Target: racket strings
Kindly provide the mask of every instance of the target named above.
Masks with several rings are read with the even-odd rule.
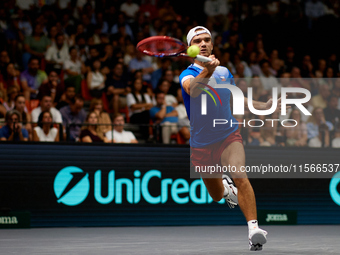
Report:
[[[163,57],[164,56],[171,56],[176,55],[186,50],[186,47],[182,44],[175,42],[177,41],[171,40],[153,40],[145,43],[139,46],[139,50],[146,54],[150,55]]]

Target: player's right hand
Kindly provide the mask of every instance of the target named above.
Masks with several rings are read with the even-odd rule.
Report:
[[[211,55],[208,57],[212,59],[212,61],[210,62],[205,62],[204,64],[205,68],[208,68],[206,69],[210,72],[208,73],[213,73],[215,71],[216,67],[220,65],[220,61],[216,58],[215,59],[215,55]]]

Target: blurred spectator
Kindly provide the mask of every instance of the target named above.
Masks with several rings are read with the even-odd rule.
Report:
[[[301,71],[301,76],[304,78],[312,78],[314,77],[313,70],[313,66],[312,64],[310,55],[305,55],[303,58],[302,62]]]
[[[334,125],[332,126],[337,126],[337,125],[340,121],[340,110],[336,109],[338,108],[338,102],[339,98],[338,97],[334,95],[330,95],[327,100],[327,107],[323,110],[324,112],[325,120],[330,122]]]
[[[56,24],[52,25],[49,29],[48,33],[48,37],[51,42],[51,46],[50,47],[52,46],[56,46],[56,37],[58,34],[58,30]]]
[[[229,12],[228,1],[222,0],[205,0],[204,5],[204,12],[207,16],[212,22],[214,24],[222,30],[225,29],[224,25],[227,25],[227,16]]]
[[[24,128],[22,127],[21,118],[21,114],[16,110],[11,110],[6,113],[5,122],[6,120],[6,125],[4,126],[0,129],[0,141],[28,141],[28,136],[29,138],[28,131]]]
[[[316,75],[316,74],[318,71],[321,75],[321,77],[325,77],[326,76],[326,72],[327,64],[325,59],[319,59],[318,61],[318,65],[316,70],[315,71],[315,77]]]
[[[84,109],[83,108],[84,104],[84,100],[81,96],[77,95],[76,95],[71,102],[71,104],[67,106],[61,107],[60,112],[62,116],[63,121],[63,125],[66,130],[66,135],[67,133],[67,127],[69,130],[69,137],[64,137],[66,138],[70,140],[68,141],[75,141],[78,139],[80,132],[81,126],[84,122],[86,118],[86,113]]]
[[[233,34],[237,34],[240,42],[242,43],[243,41],[242,36],[239,29],[239,22],[235,20],[233,20],[230,24],[230,29],[223,32],[222,35],[222,42],[223,46],[229,39],[229,36]]]
[[[6,114],[7,110],[6,112],[6,109],[1,102],[1,99],[0,102],[0,119],[4,118]]]
[[[70,59],[65,61],[64,64],[65,75],[64,76],[64,81],[66,86],[70,84],[71,84],[75,87],[76,91],[76,93],[80,93],[81,89],[82,74],[84,74],[86,70],[84,63],[78,58],[78,52],[76,48],[74,47],[70,47],[69,51],[70,57]]]
[[[237,75],[239,75],[240,78],[248,78],[252,77],[252,73],[250,69],[244,61],[242,61],[238,63],[235,67],[235,71]]]
[[[319,107],[323,109],[327,107],[327,100],[330,95],[330,93],[329,86],[326,84],[324,84],[320,86],[319,90],[319,94],[316,95],[311,98],[311,102],[314,108]]]
[[[56,107],[59,111],[62,107],[69,105],[70,105],[76,94],[75,89],[75,87],[71,85],[70,85],[66,87],[64,92],[61,97]]]
[[[60,111],[53,107],[52,97],[49,95],[43,95],[40,101],[40,106],[32,110],[31,114],[32,116],[32,122],[37,124],[40,113],[44,111],[50,111],[52,115],[54,124],[55,123],[61,123],[63,122],[62,117]]]
[[[323,144],[326,147],[328,147],[330,143],[330,137],[329,132],[333,130],[333,124],[330,122],[325,120],[325,116],[324,115],[323,110],[321,107],[317,107],[313,109],[312,115],[307,123],[308,142],[308,146],[311,147],[322,147]]]
[[[91,71],[87,73],[87,75],[86,80],[89,91],[92,97],[100,98],[101,97],[103,92],[104,92],[106,76],[101,73],[101,63],[98,58],[97,60],[94,60],[91,67]]]
[[[244,97],[248,97],[248,85],[246,80],[242,78],[237,78],[235,82],[236,82],[236,86],[241,89],[242,93],[243,93]]]
[[[314,27],[316,20],[318,20],[318,18],[324,15],[325,8],[322,2],[318,0],[312,0],[310,1],[306,1],[305,6],[305,14],[308,19],[308,28],[311,29]]]
[[[263,89],[263,87],[260,77],[255,75],[250,81],[249,87],[250,87],[254,90],[252,91],[253,95],[252,96],[253,100],[258,101],[266,102],[268,101],[267,98],[268,93],[267,91]]]
[[[95,112],[97,115],[98,119],[98,123],[97,130],[98,136],[104,139],[104,134],[111,129],[111,121],[110,117],[108,113],[104,111],[103,107],[103,103],[101,99],[95,98],[94,97],[91,101],[89,109],[89,112]]]
[[[102,12],[97,12],[96,14],[96,18],[94,23],[98,25],[99,28],[100,26],[100,30],[102,34],[103,33],[107,34],[109,31],[109,27],[108,23],[104,20],[104,16]]]
[[[337,59],[337,55],[334,53],[332,53],[328,59],[328,61],[327,65],[333,69],[334,76],[339,76],[340,74],[340,64],[338,60]]]
[[[127,103],[126,102],[126,96],[131,90],[129,86],[128,88],[128,83],[127,78],[124,74],[124,68],[123,64],[119,62],[115,64],[113,70],[112,68],[112,73],[109,74],[105,82],[105,87],[107,95],[107,97],[110,103],[110,107],[112,107],[115,114],[118,113],[119,109],[125,107],[126,107]]]
[[[7,50],[2,50],[0,53],[0,73],[2,74],[6,73],[7,67],[10,62],[11,62]]]
[[[114,55],[114,50],[112,45],[110,44],[105,44],[104,49],[103,55],[100,59],[102,68],[107,68],[107,74],[111,70],[116,62],[116,58]]]
[[[23,53],[23,68],[27,70],[27,64],[29,63],[29,59],[33,56],[39,59],[45,58],[44,57],[48,47],[50,46],[51,42],[43,33],[43,26],[38,23],[33,27],[33,31],[31,36],[27,36],[24,41],[24,47],[25,53]]]
[[[89,56],[88,56],[86,61],[84,63],[88,72],[91,71],[91,67],[93,63],[93,61],[98,59],[100,55],[100,53],[97,46],[92,46],[90,47],[89,48]]]
[[[155,4],[154,3],[153,5],[151,0],[144,0],[146,1],[142,1],[139,11],[144,14],[149,16],[150,20],[154,20],[158,15],[158,11]]]
[[[276,138],[278,126],[278,121],[268,121],[264,120],[264,124],[263,127],[260,128],[261,139],[260,140],[260,146],[275,146],[276,144]],[[272,117],[269,119],[277,119],[271,116]]]
[[[9,63],[6,68],[3,74],[3,86],[5,90],[11,86],[15,86],[19,91],[21,90],[20,75],[20,71],[16,69],[15,65],[13,63]]]
[[[35,1],[33,0],[16,0],[16,5],[22,10],[32,10],[35,6]]]
[[[125,131],[124,128],[125,120],[124,122],[124,117],[120,114],[119,113],[113,116],[113,123],[114,127],[113,130],[110,130],[105,133],[105,137],[110,141],[108,142],[119,143],[138,143],[138,142],[134,135],[131,131]]]
[[[163,22],[170,23],[173,21],[175,21],[177,17],[177,14],[174,9],[170,1],[166,0],[164,1],[159,1],[160,5],[158,9],[158,16]],[[163,27],[166,28],[166,26]]]
[[[337,125],[335,130],[334,137],[332,140],[331,145],[332,148],[340,148],[340,125],[338,122],[338,125]]]
[[[53,69],[57,71],[59,75],[63,67],[64,62],[70,58],[69,54],[69,50],[68,46],[64,41],[65,36],[64,35],[60,33],[55,36],[55,39],[56,43],[47,49],[46,56],[45,58],[47,63],[46,70],[48,72]]]
[[[171,59],[167,58],[160,58],[158,62],[160,67],[156,70],[152,72],[151,77],[151,81],[152,89],[154,90],[156,89],[158,84],[166,70],[169,70],[167,69],[171,68]]]
[[[297,109],[293,109],[290,114],[289,119],[294,119],[296,122],[291,121],[285,123],[285,126],[291,126],[286,128],[285,129],[285,134],[287,139],[286,142],[286,146],[298,146],[298,147],[307,145],[307,128],[306,123],[301,120],[301,112]],[[297,121],[297,126],[294,126],[296,123]]]
[[[269,62],[268,60],[262,60],[260,63],[261,70],[260,79],[263,87],[265,91],[271,92],[272,88],[278,88],[279,91],[280,85],[277,80],[271,73],[269,67],[270,67]]]
[[[132,87],[132,91],[127,96],[127,105],[129,109],[130,121],[130,123],[135,124],[141,124],[140,129],[145,139],[148,139],[149,135],[149,130],[147,126],[149,123],[150,116],[149,111],[153,106],[152,100],[151,99],[149,95],[145,93],[142,89],[143,88],[142,81],[141,79],[135,79],[133,82]]]
[[[238,34],[231,34],[229,37],[229,38],[228,42],[224,44],[223,48],[224,50],[229,52],[230,54],[230,58],[233,59],[236,54],[242,54],[243,50],[244,50],[243,45],[243,44],[239,42]]]
[[[18,111],[21,115],[22,124],[23,124],[25,128],[29,133],[29,137],[31,138],[32,132],[31,115],[28,111],[26,105],[26,101],[24,95],[20,94],[15,97],[15,104],[14,109]]]
[[[175,72],[176,71],[178,72],[180,70],[178,70],[172,71],[170,68],[163,73],[162,79],[168,81],[170,85],[170,87],[168,91],[168,94],[170,94],[176,97],[177,95],[177,90],[181,87],[179,83],[179,75],[178,73],[175,78]],[[176,78],[176,82],[175,80]]]
[[[89,112],[85,120],[85,125],[88,124],[86,128],[81,130],[81,132],[79,138],[81,142],[94,143],[96,143],[109,142],[107,138],[105,136],[104,139],[100,138],[99,134],[97,132],[98,117],[96,113],[94,112]]]
[[[165,145],[170,143],[170,139],[172,134],[176,134],[178,131],[178,114],[174,107],[172,106],[167,105],[165,99],[165,93],[160,91],[156,95],[156,106],[155,106],[150,109],[150,116],[154,123],[160,124],[162,127],[162,141]]]
[[[18,26],[21,32],[24,37],[28,36],[32,34],[32,27],[29,16],[27,12],[20,8],[17,9],[18,20],[19,18]],[[22,39],[21,41],[23,41]]]
[[[165,101],[167,106],[171,106],[176,107],[178,103],[176,97],[170,94],[168,94],[170,88],[170,84],[169,81],[165,80],[161,80],[159,83],[158,88],[158,90],[164,93],[165,95]]]
[[[23,41],[24,40],[24,36],[21,31],[19,27],[19,19],[18,15],[14,14],[12,14],[10,18],[10,22],[8,27],[5,31],[5,36],[7,40],[7,49],[11,58],[14,62],[15,59],[15,62],[20,61],[21,56],[20,52],[19,43]]]
[[[257,75],[257,76],[261,75],[262,71],[261,73],[261,68],[257,59],[257,55],[255,51],[254,51],[249,54],[249,62],[248,60],[249,68],[250,68],[253,75]]]
[[[52,70],[51,70],[48,75],[48,83],[42,84],[39,89],[39,97],[40,97],[47,94],[51,95],[53,104],[53,106],[56,106],[62,95],[64,91],[64,86],[60,81],[60,79],[56,71]]]
[[[5,102],[4,100],[3,106],[5,107],[6,111],[10,111],[10,110],[14,109],[15,103],[15,99],[19,93],[19,91],[17,87],[15,86],[10,86],[7,90],[7,98]]]
[[[133,32],[131,28],[127,23],[126,20],[125,15],[122,11],[120,14],[119,12],[117,19],[117,23],[112,26],[111,30],[111,34],[115,34],[119,36],[120,35],[127,35],[132,39],[130,40],[134,40],[134,37]]]
[[[332,90],[332,94],[338,97],[338,108],[340,111],[340,78],[336,78],[334,82],[334,85]]]
[[[179,133],[184,140],[187,141],[190,139],[190,122],[188,118],[182,95],[182,89],[178,89],[177,92],[177,98],[178,104],[175,108],[178,114],[178,125]]]
[[[26,70],[21,73],[21,83],[24,94],[26,98],[26,100],[35,99],[38,97],[39,87],[43,84],[44,84],[48,82],[48,78],[47,74],[43,71],[39,69],[39,59],[35,57],[31,57],[28,63],[28,69]]]
[[[295,58],[295,52],[293,48],[292,47],[288,47],[286,52],[285,67],[286,72],[291,72],[293,67],[298,66],[298,65]]]
[[[294,66],[291,70],[291,80],[290,82],[293,87],[297,87],[304,88],[310,91],[311,90],[311,86],[310,85],[306,79],[302,79],[300,72],[300,69],[298,67]]]
[[[151,74],[154,70],[151,63],[143,58],[143,53],[139,51],[136,52],[136,57],[131,60],[129,64],[129,69],[131,73],[135,72],[137,70],[142,70],[143,74],[143,81],[150,82],[151,82]]]
[[[139,10],[139,5],[135,3],[131,0],[126,0],[125,2],[121,4],[120,9],[125,15],[128,23],[133,23],[135,21],[136,15]]]
[[[134,58],[135,58],[136,54],[136,52],[135,45],[131,44],[128,44],[125,49],[124,58],[124,65],[127,66],[128,66],[130,61]]]
[[[59,140],[59,135],[58,128],[54,127],[52,121],[52,114],[48,111],[42,111],[39,116],[38,121],[38,126],[35,127],[33,131],[33,141],[48,142],[58,142]]]

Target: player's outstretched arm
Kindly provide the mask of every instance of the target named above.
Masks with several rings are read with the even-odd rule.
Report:
[[[183,87],[187,94],[188,94],[192,97],[196,97],[199,96],[202,91],[202,90],[198,88],[202,88],[206,87],[204,81],[202,84],[202,79],[210,78],[215,70],[218,65],[219,67],[220,62],[214,55],[210,55],[209,58],[213,59],[212,60],[211,62],[207,62],[205,63],[199,62],[204,68],[201,73],[192,80],[193,79],[188,79],[183,83]]]
[[[273,101],[274,100],[270,99],[266,102],[263,102],[252,100],[254,108],[258,110],[266,110],[270,109],[273,103]],[[281,98],[279,98],[277,102],[277,107],[275,111],[275,112],[280,111],[281,111],[282,104],[281,103]],[[248,107],[248,99],[246,98],[244,98],[244,103],[245,107]],[[292,107],[286,105],[286,112],[287,110],[288,109]]]

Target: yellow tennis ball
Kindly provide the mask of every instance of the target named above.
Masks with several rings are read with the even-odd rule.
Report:
[[[197,45],[194,45],[190,46],[187,50],[187,55],[191,57],[195,57],[200,53],[200,49]]]

